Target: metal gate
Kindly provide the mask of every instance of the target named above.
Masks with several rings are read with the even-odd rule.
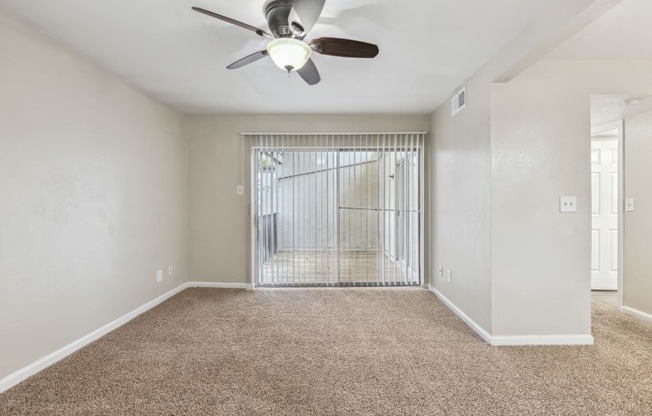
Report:
[[[256,286],[395,286],[420,285],[423,266],[423,158],[422,151],[425,133],[377,133],[373,134],[244,134],[250,138],[252,151],[253,267]]]

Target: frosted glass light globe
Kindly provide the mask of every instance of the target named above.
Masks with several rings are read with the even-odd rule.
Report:
[[[267,46],[267,51],[275,64],[280,68],[289,72],[301,69],[311,57],[312,51],[309,45],[299,40],[291,38],[280,38],[270,42]]]

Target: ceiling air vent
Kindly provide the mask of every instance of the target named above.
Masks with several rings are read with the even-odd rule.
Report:
[[[465,88],[462,88],[461,90],[457,92],[451,100],[452,111],[452,115],[454,116],[459,112],[465,108],[466,104],[466,93]]]

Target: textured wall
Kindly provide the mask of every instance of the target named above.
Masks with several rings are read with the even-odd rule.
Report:
[[[452,117],[449,103],[445,104],[434,113],[432,120],[433,145],[428,149],[430,170],[429,179],[431,183],[430,242],[432,258],[431,263],[431,283],[486,331],[491,332],[491,276],[490,243],[491,136],[490,123],[490,86],[486,78],[471,81],[466,87],[469,103],[463,111]],[[452,271],[453,280],[450,284],[445,276],[439,276],[439,267]]]
[[[187,279],[187,147],[184,117],[125,85],[123,81],[72,54],[32,28],[0,12],[0,202],[0,378],[76,340],[177,286]],[[164,282],[157,285],[155,275],[157,269],[166,270]],[[174,276],[167,276],[168,265],[175,268]]]
[[[245,185],[248,196],[250,189],[250,157],[246,142],[239,133],[253,131],[304,132],[425,131],[429,129],[429,115],[410,116],[399,115],[361,116],[193,116],[189,118],[190,202],[190,259],[191,281],[239,282],[245,283],[250,281],[250,253],[249,242],[250,236],[249,197],[236,195],[236,186],[241,183]]]
[[[652,187],[652,163],[652,113],[648,113],[625,120],[625,198],[635,198],[635,212],[625,212],[624,248],[624,290],[623,297],[624,305],[642,312],[652,315],[652,256],[650,256],[650,244],[652,233]]]
[[[494,86],[492,97],[492,189],[491,195],[493,319],[494,335],[550,334],[585,335],[591,333],[590,265],[591,241],[590,94],[632,94],[649,95],[652,91],[652,61],[545,61],[537,64],[507,84]],[[562,215],[559,210],[559,196],[578,196],[578,213]],[[629,291],[626,274],[624,282],[626,305]]]

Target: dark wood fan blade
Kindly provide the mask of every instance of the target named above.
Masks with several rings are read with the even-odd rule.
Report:
[[[312,86],[318,84],[321,80],[321,78],[318,70],[312,59],[309,59],[305,65],[300,69],[297,72],[306,83]]]
[[[267,56],[268,54],[267,50],[263,50],[250,55],[235,62],[226,68],[231,70],[240,68],[247,65],[257,61]]]
[[[288,18],[288,22],[293,32],[298,36],[303,36],[311,30],[317,22],[324,8],[325,0],[295,0],[293,7]]]
[[[311,41],[310,45],[314,51],[323,55],[352,58],[374,58],[379,54],[379,50],[378,46],[369,43],[346,39],[334,38],[319,38]]]
[[[267,32],[263,30],[247,24],[225,16],[200,8],[196,7],[192,7],[192,9],[198,12],[206,15],[226,22],[237,26],[254,32],[260,36],[264,38],[271,39],[275,39],[272,35]]]

